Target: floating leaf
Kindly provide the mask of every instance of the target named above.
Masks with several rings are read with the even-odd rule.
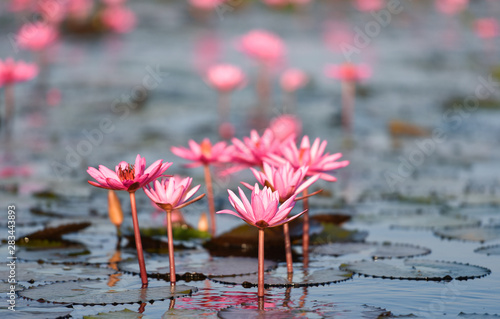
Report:
[[[292,287],[315,286],[341,282],[349,279],[352,277],[352,273],[347,271],[336,269],[324,269],[312,271],[310,274],[308,272],[300,271],[297,266],[291,279],[287,273],[276,273],[266,274],[264,278],[266,288],[267,287]],[[246,288],[251,287],[256,287],[258,282],[258,277],[256,273],[251,275],[240,276],[228,278],[220,278],[210,277],[213,281],[225,284],[237,285],[240,284]]]
[[[332,243],[313,247],[311,251],[312,253],[335,256],[339,256],[356,253],[356,254],[361,253],[366,254],[375,259],[379,259],[402,258],[426,255],[430,253],[430,249],[412,245],[404,244],[378,243]]]
[[[109,287],[108,280],[97,280],[93,281],[56,283],[42,286],[32,287],[19,293],[23,297],[44,302],[61,303],[67,303],[87,305],[123,304],[127,303],[148,302],[175,298],[189,295],[196,291],[196,288],[184,285],[176,285],[172,287],[169,284],[161,283],[165,286],[159,287],[149,287],[146,289],[141,289],[139,280],[134,280],[133,286],[128,282],[123,280],[119,281],[115,286]]]
[[[500,256],[500,244],[496,245],[477,248],[474,252],[482,254],[498,256]]]
[[[16,281],[37,282],[50,282],[82,280],[103,278],[107,278],[111,274],[115,273],[114,270],[81,265],[67,265],[45,264],[41,264],[33,262],[26,263],[16,263]],[[0,269],[0,278],[8,278],[9,269],[5,267]]]
[[[210,238],[210,234],[205,231],[201,231],[187,224],[183,224],[172,228],[173,236],[174,240],[183,240],[187,241],[193,239],[206,239]],[[154,236],[167,236],[167,227],[160,227],[158,228],[141,228],[141,236],[151,237]]]
[[[118,311],[114,311],[102,313],[98,313],[97,315],[84,316],[83,318],[86,319],[145,319],[150,318],[141,313],[137,312],[127,309],[125,309]]]
[[[450,280],[454,279],[459,280],[464,280],[483,277],[491,273],[489,269],[483,267],[472,265],[452,262],[425,260],[405,260],[403,265],[396,265],[373,261],[360,261],[341,265],[341,269],[347,270],[359,274],[378,278],[391,279],[421,280],[434,281]]]
[[[68,304],[58,305],[51,304],[47,303],[42,303],[35,301],[25,299],[21,298],[16,298],[15,303],[15,311],[8,309],[8,303],[3,301],[0,305],[0,317],[2,318],[17,319],[33,318],[56,319],[71,318],[70,314],[74,311],[73,309],[68,307]]]
[[[496,314],[479,314],[473,313],[469,314],[461,312],[462,313],[459,313],[457,317],[459,318],[476,319],[493,319],[500,318],[500,315]]]
[[[365,240],[368,235],[368,233],[364,231],[352,230],[348,230],[340,227],[334,224],[324,224],[321,232],[317,234],[311,234],[310,241],[311,245],[320,245],[328,243],[341,242],[356,242]],[[302,241],[299,239],[293,243],[299,243]]]
[[[483,242],[492,240],[500,238],[500,226],[492,226],[488,227],[470,227],[450,228],[437,230],[433,233],[443,238],[452,239],[456,239],[468,241],[472,241]]]
[[[256,258],[242,257],[211,258],[206,255],[196,255],[191,255],[176,257],[176,271],[177,275],[186,273],[191,274],[198,274],[203,279],[208,276],[214,276],[219,277],[232,276],[256,273],[258,261]],[[146,261],[146,267],[148,274],[153,277],[163,278],[162,275],[169,275],[169,261],[164,259],[158,260],[152,260]],[[137,274],[139,271],[138,262],[134,262],[120,263],[120,269]],[[265,260],[264,265],[265,269],[269,270],[276,267],[277,263],[273,261]]]

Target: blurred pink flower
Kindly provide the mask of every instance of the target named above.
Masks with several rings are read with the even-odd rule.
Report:
[[[163,164],[163,160],[158,160],[146,169],[146,160],[138,154],[134,165],[128,163],[123,161],[118,164],[113,171],[103,165],[99,165],[99,170],[90,166],[87,171],[97,182],[92,181],[88,181],[88,183],[94,186],[107,189],[120,190],[128,191],[129,193],[134,192],[139,189],[150,183],[162,175],[172,164],[167,162]]]
[[[436,0],[435,4],[437,10],[444,14],[453,15],[454,15],[463,11],[468,8],[469,0]]]
[[[58,34],[57,30],[52,26],[48,24],[41,22],[36,22],[34,23],[30,23],[24,24],[21,28],[18,33],[17,39],[17,43],[20,47],[24,49],[28,49],[34,51],[39,51],[44,49],[56,41]]]
[[[209,84],[215,89],[221,92],[228,92],[241,87],[245,85],[245,76],[243,72],[239,67],[227,64],[221,64],[213,66],[208,69],[206,78]]]
[[[44,21],[55,25],[61,22],[65,18],[66,14],[66,6],[59,0],[45,0],[43,1],[37,1],[36,5],[37,5],[36,11],[42,16]]]
[[[67,12],[70,17],[75,19],[80,20],[87,18],[91,13],[93,5],[93,1],[91,0],[70,0],[67,4],[66,8]]]
[[[15,12],[20,11],[24,11],[33,9],[34,5],[34,0],[11,0],[8,7],[10,11],[14,11]]]
[[[296,196],[306,189],[319,179],[319,175],[315,175],[305,181],[305,178],[308,170],[308,166],[303,166],[295,170],[288,161],[285,164],[279,167],[274,167],[264,162],[263,172],[255,170],[254,168],[250,168],[259,183],[263,186],[269,187],[274,191],[278,191],[280,203],[293,196]],[[248,183],[242,182],[246,187],[253,190],[255,188]]]
[[[133,11],[123,6],[110,6],[104,9],[101,13],[101,17],[104,24],[108,29],[114,32],[119,33],[127,33],[131,31],[135,27],[136,23],[136,17]]]
[[[382,9],[384,6],[384,1],[382,0],[356,0],[355,3],[356,8],[361,11],[376,11]]]
[[[343,155],[340,153],[330,154],[324,152],[328,142],[325,140],[321,142],[317,137],[311,146],[308,136],[303,136],[299,150],[294,141],[290,140],[284,143],[281,148],[282,157],[272,154],[270,154],[268,159],[271,164],[278,165],[283,165],[288,161],[296,170],[302,166],[308,166],[307,176],[312,176],[318,174],[321,179],[332,182],[336,181],[335,177],[326,173],[349,165],[349,161],[336,162]]]
[[[494,18],[484,18],[480,19],[477,19],[474,23],[474,30],[477,35],[481,38],[487,39],[488,38],[493,38],[498,36],[500,32],[500,28],[498,20]]]
[[[284,114],[272,119],[269,128],[274,134],[275,137],[278,141],[283,142],[289,138],[293,138],[294,139],[300,135],[302,130],[302,122],[296,116],[288,114]]]
[[[7,58],[3,63],[0,59],[0,87],[18,82],[30,80],[35,77],[38,73],[38,67],[34,64],[29,64],[22,61],[15,62],[12,58]]]
[[[193,178],[187,177],[183,179],[170,177],[171,178],[154,181],[153,186],[147,184],[144,188],[144,191],[149,198],[159,207],[167,211],[171,211],[182,208],[202,198],[206,194],[203,194],[192,200],[188,201],[199,189],[200,185],[196,186],[189,190]]]
[[[307,75],[302,71],[298,69],[288,69],[281,75],[280,82],[281,86],[283,90],[289,92],[293,92],[305,86],[309,80]]]
[[[236,212],[229,210],[221,210],[216,213],[221,213],[230,214],[239,217],[249,224],[257,227],[261,229],[270,227],[274,227],[282,225],[302,215],[305,211],[302,212],[290,218],[286,218],[295,205],[295,196],[292,196],[279,206],[279,195],[277,191],[273,191],[268,187],[264,187],[261,191],[257,183],[256,183],[252,191],[250,203],[243,191],[238,186],[240,198],[230,190],[228,190],[230,203],[236,210]]]
[[[349,62],[338,65],[331,65],[327,66],[325,72],[327,76],[338,79],[344,81],[349,81],[354,82],[362,80],[371,77],[371,69],[368,65],[364,64],[355,65]]]
[[[171,151],[176,155],[182,158],[192,161],[193,163],[188,164],[185,166],[191,168],[196,167],[203,165],[213,164],[218,165],[229,161],[231,158],[226,142],[219,142],[214,145],[212,145],[209,139],[206,138],[199,144],[192,140],[188,141],[189,149],[182,147],[171,147]]]
[[[254,30],[249,32],[240,39],[239,45],[239,49],[250,57],[258,60],[263,63],[270,64],[274,64],[282,60],[285,55],[285,46],[281,38],[270,32],[262,30]]]
[[[224,3],[225,0],[189,0],[189,3],[192,7],[203,10],[210,10],[214,9],[218,6]]]
[[[231,161],[238,165],[232,171],[236,171],[247,167],[256,166],[262,167],[265,158],[272,154],[278,154],[281,142],[276,139],[273,133],[270,129],[266,129],[260,137],[256,130],[252,130],[249,137],[244,137],[242,141],[236,138],[232,139],[233,146],[230,150],[231,157]]]

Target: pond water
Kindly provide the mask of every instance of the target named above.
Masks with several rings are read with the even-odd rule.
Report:
[[[10,138],[1,137],[0,186],[2,239],[7,239],[8,205],[15,206],[17,240],[48,227],[78,224],[80,228],[65,231],[63,249],[42,242],[42,249],[31,251],[18,244],[16,313],[8,310],[8,267],[0,268],[0,315],[11,318],[79,318],[101,314],[98,318],[220,317],[225,318],[269,317],[348,318],[408,317],[417,318],[495,318],[500,316],[500,171],[498,167],[500,156],[500,98],[499,75],[500,38],[480,39],[473,29],[475,19],[500,16],[500,2],[483,0],[473,1],[465,11],[450,16],[436,11],[433,1],[397,1],[399,13],[386,15],[387,23],[376,20],[380,15],[357,11],[349,1],[318,1],[300,10],[271,10],[259,2],[234,1],[203,19],[194,19],[186,4],[165,1],[128,1],[138,20],[136,28],[128,34],[80,35],[65,33],[50,52],[48,66],[36,79],[16,86],[16,109]],[[171,153],[170,146],[186,146],[189,139],[218,139],[217,95],[198,74],[197,67],[203,60],[238,64],[248,76],[247,87],[232,93],[230,118],[239,139],[249,134],[255,107],[255,64],[235,48],[239,37],[255,28],[267,29],[282,37],[287,46],[286,64],[274,70],[272,102],[267,114],[274,116],[281,114],[283,99],[277,79],[285,65],[302,69],[312,78],[308,85],[297,92],[295,113],[303,121],[303,134],[328,140],[327,152],[341,152],[351,165],[336,172],[337,183],[320,182],[313,187],[325,190],[322,195],[310,198],[311,215],[341,214],[350,220],[341,225],[342,229],[359,231],[344,241],[379,243],[378,249],[403,245],[427,248],[426,253],[406,258],[374,258],[375,247],[348,246],[343,253],[336,253],[332,247],[311,255],[309,269],[303,269],[300,257],[301,245],[296,245],[294,287],[272,287],[266,290],[264,312],[257,311],[257,288],[227,283],[239,277],[203,278],[183,277],[174,302],[170,298],[169,282],[152,278],[147,299],[155,302],[138,304],[139,281],[134,249],[127,246],[132,234],[128,195],[119,194],[125,214],[120,254],[116,256],[116,230],[107,218],[107,191],[88,185],[87,166],[113,166],[123,160],[133,162],[137,153],[147,158],[148,164],[160,158],[174,163],[167,173],[192,176],[195,184],[203,184],[203,169],[184,169],[185,161]],[[340,126],[341,84],[323,75],[326,64],[340,64],[347,58],[372,66],[372,76],[358,86],[352,132],[348,135]],[[224,266],[229,257],[211,257],[200,239],[175,242],[187,249],[176,251],[178,274],[195,271],[206,275],[204,265],[228,275],[243,264],[231,260]],[[36,60],[31,53],[15,50],[10,40],[21,24],[21,17],[8,13],[1,3],[0,58]],[[214,188],[217,208],[230,208],[226,189],[236,190],[240,181],[254,182],[251,172],[243,171],[229,177],[216,178]],[[142,191],[137,195],[140,226],[146,231],[164,223]],[[359,31],[369,33],[364,46],[348,52],[339,45],[325,44],[326,30],[352,44]],[[150,272],[168,273],[168,253],[147,252],[146,265]],[[182,210],[187,223],[195,227],[207,204],[204,200]],[[286,278],[286,262],[269,255],[269,277]],[[42,297],[50,301],[62,288],[84,295],[60,304],[35,301]],[[218,236],[242,224],[233,216],[217,216]],[[331,270],[351,269],[356,273],[348,280],[333,283]],[[428,134],[397,134],[389,129],[397,120],[405,131],[416,129]],[[25,294],[55,282],[64,286],[55,286],[28,300],[21,297]],[[157,77],[157,85],[144,91],[144,80],[148,75]],[[8,262],[7,242],[2,241],[2,259]],[[477,98],[481,87],[489,89],[487,99]],[[427,272],[440,274],[432,280],[421,280]],[[258,268],[256,259],[243,262],[246,266]],[[138,96],[140,107],[129,103],[132,95]],[[196,48],[205,46],[203,53],[196,53]],[[119,297],[107,299],[98,293]],[[153,238],[166,242],[162,234]],[[213,255],[222,256],[223,247]],[[323,246],[334,240],[323,239]],[[362,259],[372,264],[361,265]]]

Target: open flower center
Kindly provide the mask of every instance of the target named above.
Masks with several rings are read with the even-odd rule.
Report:
[[[128,167],[124,168],[120,167],[118,170],[118,177],[119,177],[121,181],[132,180],[136,179],[135,178],[135,172],[134,165],[130,164],[128,164]]]
[[[210,141],[204,140],[206,141],[202,141],[201,146],[200,144],[201,148],[202,155],[206,156],[204,157],[209,157],[211,154],[212,145],[211,145]]]

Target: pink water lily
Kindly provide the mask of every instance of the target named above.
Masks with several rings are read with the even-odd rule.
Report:
[[[239,217],[249,224],[261,228],[266,228],[280,226],[302,215],[305,211],[302,212],[289,218],[288,216],[295,204],[295,195],[293,195],[280,205],[280,196],[278,191],[274,191],[269,187],[265,187],[261,190],[256,182],[253,188],[250,202],[240,187],[239,189],[240,200],[236,194],[230,190],[228,190],[230,203],[236,210],[236,212],[229,210],[222,210],[217,212],[218,214],[222,213],[229,214]]]
[[[321,142],[317,137],[311,146],[309,136],[304,136],[301,142],[299,149],[293,140],[288,141],[281,147],[282,157],[272,154],[269,155],[269,162],[277,164],[285,164],[287,160],[294,168],[299,168],[302,166],[308,166],[307,176],[319,174],[321,179],[332,182],[336,181],[335,177],[326,173],[349,165],[349,161],[336,161],[343,156],[341,153],[330,154],[325,152],[327,141],[325,140]]]
[[[174,252],[172,222],[172,212],[173,210],[182,208],[201,199],[206,194],[203,194],[189,201],[189,199],[199,190],[200,186],[199,184],[191,189],[189,189],[193,178],[188,177],[181,179],[173,177],[160,181],[156,180],[152,186],[148,185],[144,188],[146,195],[159,207],[166,211],[167,217],[167,231],[170,271],[170,279],[171,285],[175,285],[176,281]]]
[[[286,51],[285,46],[281,38],[273,33],[263,30],[252,30],[242,37],[239,44],[239,49],[250,57],[266,64],[273,64],[283,59]]]
[[[172,147],[171,150],[174,154],[182,158],[192,161],[193,162],[185,166],[191,168],[197,167],[202,165],[213,164],[217,165],[228,162],[231,159],[226,142],[219,142],[213,145],[207,137],[199,144],[193,140],[189,140],[189,149],[182,147]]]
[[[144,191],[149,198],[159,207],[165,210],[173,210],[182,208],[202,198],[206,194],[203,194],[192,200],[188,201],[199,189],[201,185],[198,185],[189,190],[189,188],[193,178],[187,177],[183,179],[172,177],[171,178],[160,180],[162,181],[156,180],[153,184],[153,186],[147,184],[144,188]]]
[[[115,172],[102,165],[99,165],[99,170],[90,166],[87,171],[97,182],[92,181],[88,181],[88,183],[94,186],[107,189],[120,190],[124,190],[130,192],[134,192],[139,189],[150,183],[162,175],[172,164],[167,162],[163,164],[163,160],[158,160],[146,169],[146,160],[138,154],[134,165],[128,163],[124,161],[120,162],[115,168]]]
[[[267,163],[264,163],[263,172],[257,170],[253,168],[250,168],[258,181],[261,185],[270,187],[274,190],[278,192],[280,202],[284,202],[289,198],[293,196],[297,196],[319,179],[319,175],[315,175],[305,181],[305,178],[308,171],[308,166],[303,166],[296,169],[287,161],[284,165],[277,167],[272,166]],[[250,189],[255,188],[247,183],[243,182],[241,183]]]
[[[245,76],[242,70],[238,67],[233,65],[227,64],[221,64],[212,66],[207,70],[206,79],[209,84],[215,89],[221,92],[229,92],[242,87],[245,85]]]
[[[39,51],[44,49],[56,41],[58,36],[58,31],[52,26],[48,24],[41,22],[35,22],[33,23],[28,23],[23,25],[19,31],[17,37],[17,43],[21,48],[26,49],[33,51]]]
[[[12,84],[18,82],[23,82],[31,79],[35,77],[38,73],[38,67],[34,64],[27,63],[20,61],[15,62],[12,58],[8,58],[3,61],[0,58],[0,87],[4,85]]]

